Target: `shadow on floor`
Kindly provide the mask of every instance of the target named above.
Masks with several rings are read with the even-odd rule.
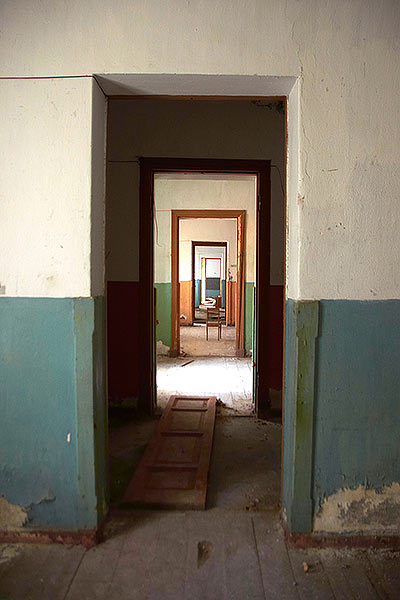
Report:
[[[207,508],[222,508],[230,510],[249,510],[254,511],[278,509],[280,502],[280,464],[281,428],[280,424],[272,423],[251,417],[216,416],[207,498]],[[125,408],[112,409],[110,417],[111,494],[111,506],[117,507],[148,442],[154,433],[158,420],[138,414]]]

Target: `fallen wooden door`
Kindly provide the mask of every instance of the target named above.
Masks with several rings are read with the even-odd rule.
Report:
[[[128,486],[123,499],[124,505],[143,506],[158,508],[193,509],[205,509],[209,465],[212,447],[216,405],[216,397],[201,397],[171,396],[156,431],[145,452]]]

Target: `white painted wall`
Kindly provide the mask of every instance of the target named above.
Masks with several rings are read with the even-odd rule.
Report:
[[[300,203],[296,209],[292,193],[288,211],[289,225],[298,222],[299,232],[290,227],[288,294],[295,298],[398,298],[400,293],[400,272],[397,265],[400,248],[398,199],[400,195],[400,175],[398,99],[400,95],[400,3],[396,0],[335,0],[288,0],[281,2],[266,0],[233,0],[229,3],[207,0],[192,2],[148,0],[142,4],[128,1],[85,3],[80,1],[46,0],[40,2],[4,0],[1,4],[0,72],[2,76],[45,76],[102,73],[210,73],[218,74],[300,76],[299,102],[300,142],[298,195]],[[120,148],[122,154],[139,153],[142,125],[139,118],[134,127],[118,133],[128,142]],[[24,97],[47,122],[47,103],[39,107],[40,92],[29,82],[29,91]],[[14,113],[6,93],[2,98],[2,116],[9,129]],[[128,88],[126,79],[113,77],[113,81],[120,81],[119,89]],[[168,138],[164,137],[152,147],[168,146]],[[52,177],[52,168],[47,162],[41,171]],[[37,124],[33,118],[25,127],[33,131]],[[71,175],[75,170],[73,157],[68,167]],[[137,175],[125,170],[123,175],[131,179]],[[134,264],[128,277],[136,277]],[[175,152],[185,149],[184,140]],[[131,219],[133,238],[136,220]],[[13,227],[16,219],[7,214]],[[260,130],[258,137],[267,146]],[[125,273],[120,265],[118,277]],[[18,260],[25,261],[23,250]]]
[[[93,189],[91,167],[92,151],[101,157],[96,164],[104,164],[104,96],[90,77],[67,79],[21,80],[1,80],[0,141],[0,280],[7,296],[26,296],[63,297],[90,296],[92,290],[99,295],[103,290],[102,241],[104,235],[102,171],[96,168]],[[91,213],[94,217],[92,229],[95,233],[94,252],[96,256],[96,274],[91,282]],[[93,90],[95,94],[95,110],[92,112]],[[92,118],[94,134],[92,139]]]
[[[225,247],[201,246],[197,246],[195,249],[195,279],[201,280],[201,259],[204,258],[215,257],[221,259],[221,278],[226,280],[226,256]],[[231,267],[228,262],[228,271]]]
[[[171,174],[156,174],[154,185],[155,211],[156,224],[155,229],[155,282],[171,282],[171,209],[239,209],[246,210],[246,235],[245,242],[246,252],[245,275],[247,281],[254,281],[255,247],[255,224],[256,180],[255,176],[243,175]],[[189,261],[183,260],[184,266],[190,264],[191,248],[190,240],[207,241],[228,241],[236,247],[236,221],[199,219],[191,233],[191,221],[183,220],[181,224],[181,238],[186,241],[182,248],[183,256],[189,257]],[[191,279],[190,268],[186,270],[187,280]],[[191,238],[188,234],[196,236]],[[182,270],[181,281],[184,274]]]
[[[180,219],[179,246],[179,259],[180,281],[192,280],[192,241],[223,241],[227,242],[227,254],[228,268],[232,266],[231,263],[236,267],[237,223],[236,219],[232,220],[218,219]],[[223,247],[204,246],[196,246],[195,251],[195,279],[201,278],[201,256],[223,257],[225,251]],[[224,277],[225,271],[225,258],[224,260],[223,273],[222,277]]]

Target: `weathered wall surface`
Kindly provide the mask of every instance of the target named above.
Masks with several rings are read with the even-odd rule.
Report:
[[[400,293],[400,238],[398,234],[400,182],[398,98],[400,91],[400,4],[395,0],[337,0],[289,0],[278,2],[232,0],[231,4],[208,1],[192,3],[150,1],[140,5],[123,0],[118,3],[49,0],[39,3],[6,1],[1,6],[0,74],[5,77],[76,76],[97,73],[199,73],[292,76],[299,78],[289,102],[288,222],[287,253],[289,264],[286,296],[296,301],[287,314],[286,370],[288,377],[286,395],[285,456],[296,456],[296,433],[312,436],[311,462],[307,472],[318,483],[305,500],[306,507],[327,496],[339,508],[343,473],[346,489],[357,491],[361,480],[370,481],[372,491],[383,489],[392,507],[400,478],[387,461],[397,456],[393,447],[400,434],[396,419],[398,386],[390,374],[398,365],[397,340],[378,335],[379,325]],[[81,134],[90,120],[89,109],[83,123],[79,112],[89,105],[74,101],[74,80],[54,83],[55,106],[64,108],[54,127],[55,108],[41,91],[50,81],[2,81],[1,159],[2,204],[8,227],[1,231],[1,255],[6,257],[0,279],[7,292],[34,295],[90,294],[90,271],[83,257],[89,254],[87,217],[87,197],[79,207],[64,191],[75,192],[73,182],[89,190],[81,160],[89,149]],[[157,111],[153,103],[134,105],[122,100],[114,103],[119,116],[109,130],[115,141],[110,151],[110,160],[135,160],[137,155],[194,156],[192,130],[186,127],[189,108],[167,103]],[[108,261],[110,280],[137,282],[137,204],[130,190],[138,184],[136,163],[108,163],[110,189],[119,189],[113,196],[114,215],[108,236],[115,254]],[[260,121],[245,140],[239,128],[226,127],[227,136],[218,136],[215,121],[202,120],[203,135],[195,136],[199,156],[222,156],[218,149],[211,150],[209,131],[214,131],[224,155],[228,139],[231,157],[271,158],[268,134]],[[318,384],[304,389],[301,402],[315,404],[317,419],[307,430],[301,429],[302,406],[296,389],[301,375],[311,346],[319,349],[312,357]],[[359,356],[356,371],[362,393],[354,392],[354,377],[335,345],[346,337],[346,329],[354,332],[354,354]],[[377,439],[384,438],[387,455],[381,452],[365,461],[359,450],[372,422]],[[323,462],[333,435],[341,453],[349,452],[353,465],[331,458],[328,479],[321,478],[316,470]],[[321,320],[316,345],[313,328],[302,325],[304,300],[316,300]],[[65,240],[68,252],[63,254],[51,236],[67,218],[76,229],[76,241]],[[285,483],[285,506],[289,515],[299,481],[304,470],[289,471]],[[373,406],[364,389],[365,373],[372,372],[380,383]],[[347,447],[344,425],[357,433],[356,451]],[[28,198],[53,197],[52,207],[39,203],[34,213]],[[331,377],[326,368],[326,355],[332,348],[334,360]],[[34,227],[34,244],[23,244],[30,232],[24,216]],[[365,340],[361,332],[369,329],[371,317],[376,335]],[[381,488],[372,475],[379,468],[386,482]],[[333,410],[336,402],[342,408],[357,405],[357,412]],[[385,364],[374,356],[388,346]],[[338,308],[326,308],[319,300],[337,301]],[[42,140],[37,157],[30,137]],[[25,140],[27,161],[22,156],[18,140]],[[133,241],[118,233],[126,224]],[[44,279],[55,275],[63,280],[62,285]],[[367,311],[360,309],[358,299],[372,305]],[[339,519],[333,528],[338,532],[346,526]],[[217,122],[227,123],[223,106]],[[336,393],[336,374],[340,382],[341,398]],[[325,440],[327,418],[332,432]],[[291,142],[298,136],[299,154]],[[375,405],[382,407],[378,424]],[[258,108],[258,115],[270,114],[267,109]],[[353,317],[342,320],[342,309]],[[55,160],[50,160],[49,147],[53,147]],[[340,302],[354,303],[344,310]],[[352,485],[347,478],[358,472]],[[24,115],[24,106],[29,106],[29,116]],[[355,529],[363,520],[355,519]],[[73,135],[78,143],[69,144]]]
[[[3,298],[0,302],[0,320],[1,324],[0,351],[2,358],[0,369],[0,395],[2,404],[1,437],[0,490],[3,506],[0,510],[0,530],[21,527],[72,529],[93,529],[105,513],[104,460],[101,454],[95,455],[98,447],[103,447],[102,430],[104,395],[101,382],[103,370],[101,363],[103,329],[101,299],[39,298]],[[18,521],[9,520],[12,515],[25,516]]]
[[[105,97],[92,77],[64,79],[1,80],[0,143],[0,255],[0,279],[4,295],[0,297],[0,397],[2,417],[0,421],[0,493],[3,507],[0,511],[0,530],[22,528],[94,529],[106,510],[104,444],[104,322],[104,161]]]
[[[398,379],[400,308],[400,301],[355,301],[347,300],[297,301],[289,300],[286,309],[286,352],[296,359],[285,362],[286,408],[285,412],[284,503],[289,526],[293,531],[307,531],[361,533],[392,533],[398,531],[400,524],[400,452],[399,448],[400,402]]]
[[[0,172],[1,211],[0,216],[0,281],[8,296],[33,296],[60,297],[89,296],[91,285],[90,261],[91,165],[91,131],[92,81],[88,79],[55,79],[51,80],[0,80],[2,104],[0,130],[0,159],[3,167]]]
[[[321,530],[385,530],[398,531],[400,524],[400,447],[398,440],[400,421],[400,395],[398,362],[400,358],[400,301],[331,301],[320,301],[319,334],[316,343],[315,428],[314,441],[315,447],[313,495],[317,517],[315,527]]]

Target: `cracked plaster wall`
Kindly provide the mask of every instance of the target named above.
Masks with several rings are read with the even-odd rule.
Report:
[[[160,4],[158,0],[151,0],[139,6],[126,1],[112,5],[100,0],[94,5],[76,2],[45,1],[37,5],[26,0],[17,4],[10,1],[2,3],[0,16],[4,25],[0,48],[0,72],[2,76],[24,77],[86,75],[96,73],[221,73],[300,76],[300,169],[298,182],[300,223],[299,298],[399,298],[400,278],[396,258],[399,254],[398,217],[395,200],[400,194],[400,161],[397,150],[400,128],[396,103],[400,90],[399,36],[400,6],[397,1],[346,0],[290,0],[279,2],[260,0],[233,0],[229,3],[206,1],[183,4],[177,0]]]
[[[27,510],[19,505],[14,505],[8,502],[4,497],[0,497],[0,531],[16,530],[23,527],[26,523],[28,519]]]
[[[82,199],[80,187],[73,207],[66,191],[74,189],[75,166],[88,198],[89,173],[82,171],[79,155],[89,156],[89,135],[72,144],[60,173],[69,183],[61,191],[55,174],[64,150],[59,144],[78,132],[68,120],[77,103],[73,96],[74,83],[71,79],[36,80],[41,77],[89,76],[95,73],[193,73],[298,76],[299,106],[294,102],[289,118],[299,109],[299,177],[292,176],[288,189],[297,188],[297,205],[290,194],[288,241],[291,266],[288,297],[303,299],[348,299],[375,300],[399,298],[400,282],[398,259],[400,253],[399,218],[400,176],[398,99],[400,94],[400,4],[395,0],[335,0],[289,0],[278,2],[259,0],[233,0],[229,3],[206,0],[182,4],[181,0],[108,3],[102,0],[92,3],[45,0],[39,4],[24,0],[17,3],[7,0],[1,4],[0,75],[16,79],[0,81],[2,89],[12,89],[12,94],[2,93],[3,167],[1,184],[7,196],[6,252],[9,264],[6,279],[13,278],[12,265],[22,277],[8,287],[7,280],[0,280],[1,291],[33,295],[87,294],[89,289],[88,258],[83,263],[75,259],[89,256],[88,201],[82,230],[78,216]],[[70,219],[76,245],[71,243],[66,261],[57,246],[59,240],[44,236],[46,219],[41,219],[37,229],[29,229],[29,214],[33,225],[46,197],[50,203],[59,202],[60,223]],[[39,258],[49,255],[49,248],[54,250],[55,266],[71,264],[71,271],[82,278],[66,278],[67,268],[51,293],[52,281],[36,279],[38,262],[30,259],[40,251]],[[63,137],[56,127],[50,130],[53,97],[61,98]],[[16,135],[23,139],[25,132],[32,137],[23,154],[5,152]],[[385,398],[395,399],[395,388],[385,390]],[[25,230],[17,218],[20,214],[26,221]],[[43,187],[32,185],[48,181],[53,185]],[[361,409],[368,420],[369,411],[360,403]],[[50,151],[52,143],[57,151],[55,160]],[[42,143],[34,145],[35,130]],[[44,165],[36,156],[47,156]],[[91,117],[88,109],[84,129]],[[390,367],[399,362],[392,356]],[[52,88],[49,96],[40,91]],[[86,87],[83,79],[76,87]],[[289,161],[296,164],[296,154]],[[357,415],[350,423],[357,425]],[[328,402],[323,395],[321,405]]]

